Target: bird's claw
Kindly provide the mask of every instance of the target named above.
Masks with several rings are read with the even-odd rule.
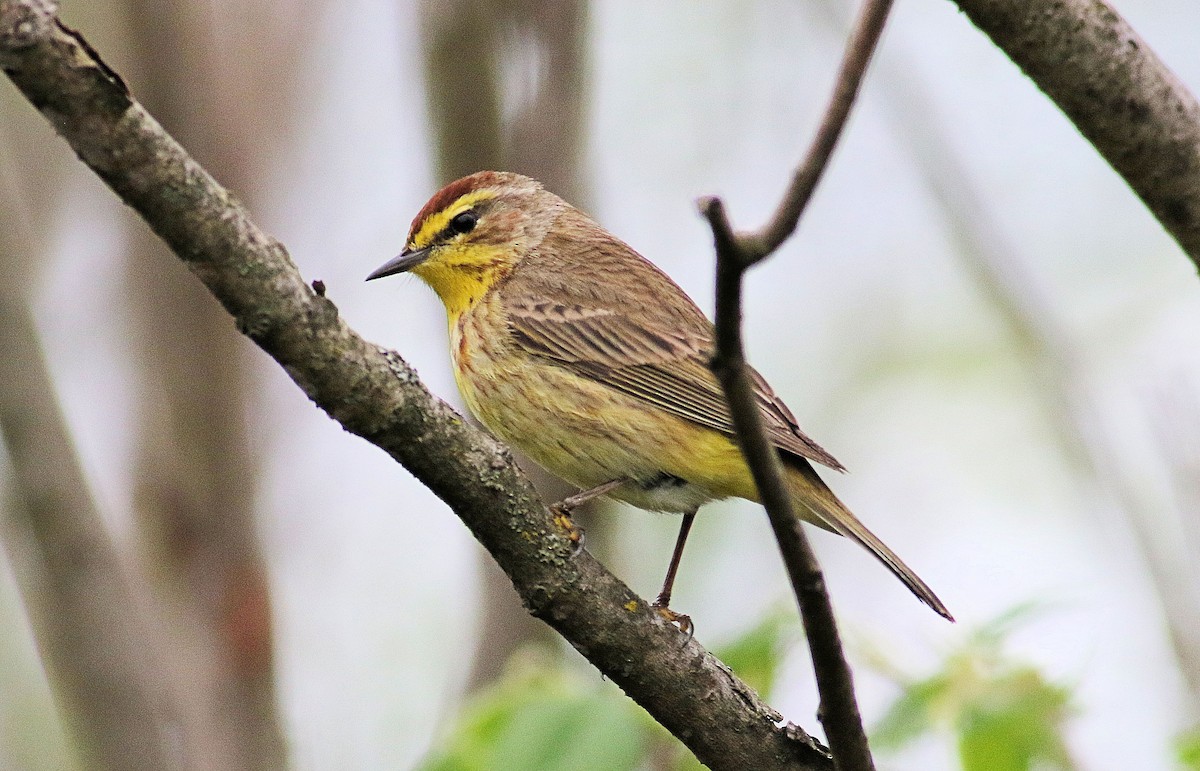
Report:
[[[684,646],[693,638],[695,629],[690,616],[676,612],[670,609],[664,599],[660,597],[652,603],[652,606],[662,618],[679,629],[685,635]]]
[[[570,515],[570,508],[555,503],[551,508],[554,523],[563,531],[567,539],[572,542],[572,551],[570,555],[572,558],[576,556],[583,550],[585,542],[585,531],[576,524]]]

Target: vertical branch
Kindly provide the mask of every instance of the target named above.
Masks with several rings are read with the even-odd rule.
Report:
[[[500,0],[481,2],[474,0],[428,0],[421,5],[421,25],[427,110],[435,149],[437,186],[475,171],[506,167],[502,123],[501,65],[499,58],[502,13]],[[550,640],[546,626],[523,610],[509,580],[486,553],[477,553],[479,602],[477,639],[464,688],[470,693],[499,677],[513,652],[523,646]],[[543,472],[533,475],[540,492],[561,484]]]
[[[699,204],[713,231],[717,257],[716,282],[716,350],[712,366],[726,393],[740,443],[772,525],[801,612],[820,695],[820,716],[837,767],[843,771],[874,769],[873,762],[855,698],[852,675],[842,649],[831,604],[818,562],[803,532],[786,486],[778,453],[766,435],[748,371],[741,335],[742,279],[745,271],[767,257],[795,231],[799,220],[837,144],[873,52],[882,33],[892,0],[866,0],[847,46],[830,101],[814,140],[771,221],[758,232],[735,235],[719,199],[709,197]]]
[[[7,547],[58,713],[67,728],[71,751],[82,768],[184,768],[170,733],[180,717],[156,648],[151,641],[153,623],[142,604],[135,575],[127,574],[117,545],[107,530],[89,486],[58,403],[28,298],[46,249],[43,234],[53,218],[66,170],[48,134],[9,92],[0,96],[0,112],[10,110],[0,131],[0,208],[12,215],[0,230],[0,268],[6,275],[23,277],[0,285],[0,439],[11,469],[10,492],[0,512]]]
[[[585,0],[465,0],[461,2],[424,2],[422,28],[427,99],[435,138],[438,180],[441,184],[478,170],[503,168],[532,176],[569,200],[581,200],[583,186],[579,169],[583,132]],[[467,685],[472,689],[495,678],[518,646],[548,638],[546,627],[522,609],[510,583],[485,554],[480,553],[481,617],[475,658]],[[502,90],[506,63],[500,53],[507,47],[538,58],[536,90],[509,121],[504,121],[505,95]],[[566,497],[572,489],[531,462],[524,465],[546,501]],[[595,528],[589,528],[593,548],[597,542]]]
[[[248,344],[228,334],[228,317],[144,226],[130,220],[126,287],[142,394],[135,444],[135,512],[154,578],[155,597],[164,609],[171,671],[185,697],[185,744],[190,758],[213,767],[279,768],[287,761],[276,701],[272,609],[266,565],[257,538],[255,502],[261,464],[249,448],[256,391]],[[309,39],[302,12],[288,29],[275,2],[124,0],[134,71],[129,80],[166,124],[237,192],[252,201],[262,198],[260,170],[292,114],[295,66]]]
[[[532,36],[538,59],[536,91],[517,113],[506,128],[505,159],[507,169],[538,179],[549,189],[566,199],[577,203],[588,199],[584,176],[580,173],[584,142],[584,110],[588,84],[586,61],[587,0],[508,0],[511,23],[525,29],[517,28],[518,38],[524,33]]]
[[[498,80],[499,67],[497,52],[499,3],[471,0],[425,0],[421,4],[421,29],[425,74],[426,100],[430,124],[433,128],[437,175],[445,182],[483,169],[500,168],[503,164],[501,124],[501,97]]]

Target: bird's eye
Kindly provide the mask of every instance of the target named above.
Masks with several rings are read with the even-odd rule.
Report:
[[[450,228],[454,233],[461,234],[465,234],[471,232],[475,227],[479,219],[477,214],[472,211],[467,211],[459,214],[452,218],[449,224]]]

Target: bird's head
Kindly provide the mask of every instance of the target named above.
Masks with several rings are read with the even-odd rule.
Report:
[[[414,219],[403,252],[368,276],[368,280],[410,271],[432,287],[442,300],[452,318],[470,307],[544,237],[562,202],[533,179],[512,173],[484,171],[457,180],[445,186],[428,201]]]

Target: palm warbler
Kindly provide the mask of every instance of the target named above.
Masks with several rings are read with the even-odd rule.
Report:
[[[686,618],[668,610],[671,589],[692,518],[703,503],[733,496],[758,501],[757,489],[736,441],[723,391],[708,365],[714,348],[714,328],[690,298],[663,272],[587,216],[531,179],[517,174],[485,171],[452,182],[433,196],[415,218],[403,252],[368,276],[370,280],[410,270],[434,289],[446,307],[456,382],[469,409],[494,433],[584,492],[559,504],[561,512],[601,494],[647,509],[685,515],[657,607],[686,625]],[[791,412],[757,373],[752,373],[770,440],[779,448],[795,504],[805,521],[853,539],[867,549],[937,613],[952,620],[946,608],[925,583],[847,509],[818,476],[810,461],[841,471],[842,465],[800,430]]]

